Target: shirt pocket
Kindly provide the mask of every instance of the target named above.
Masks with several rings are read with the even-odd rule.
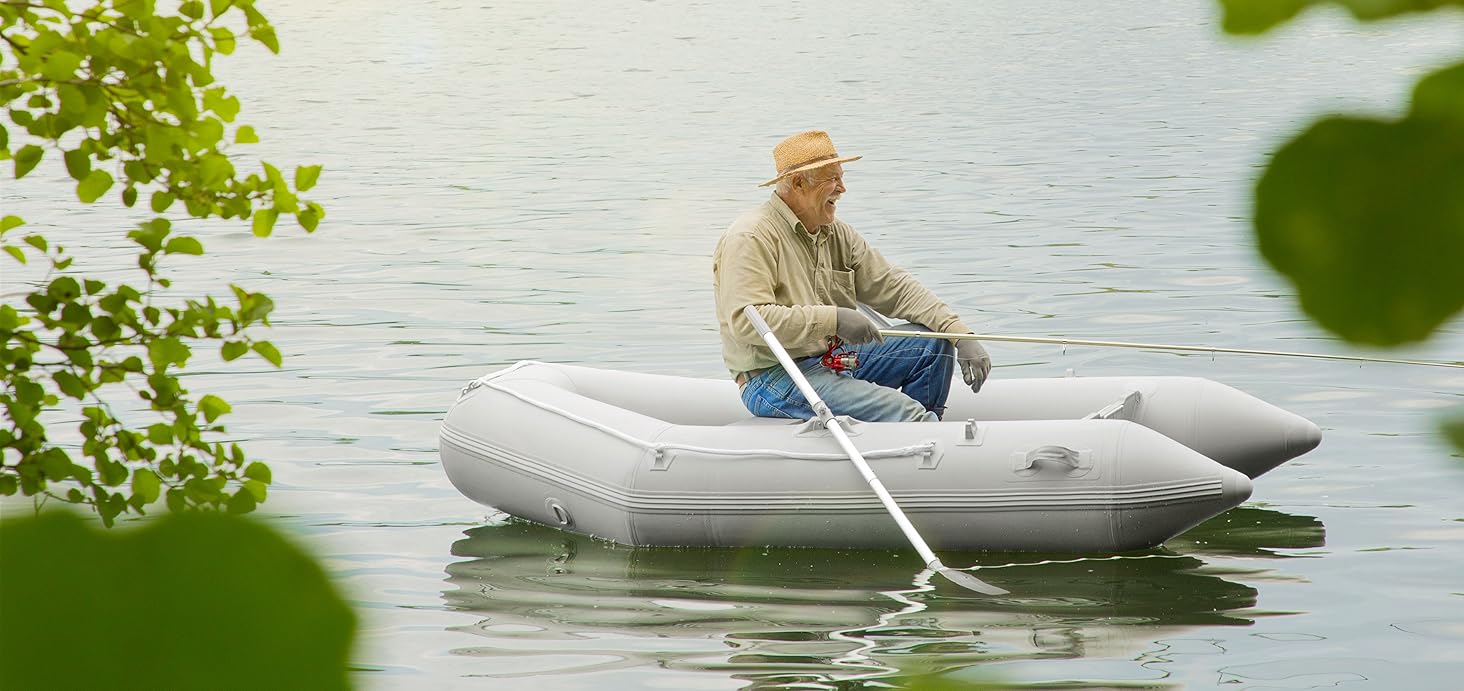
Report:
[[[857,298],[855,289],[854,272],[829,269],[819,269],[819,278],[826,293],[825,297],[834,305],[848,307],[857,307]]]

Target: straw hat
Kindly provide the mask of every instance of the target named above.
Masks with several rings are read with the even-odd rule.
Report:
[[[773,150],[775,165],[778,175],[774,178],[759,185],[759,187],[769,186],[790,175],[811,169],[860,159],[863,156],[851,156],[839,157],[827,133],[819,130],[809,130],[791,136],[779,143]]]

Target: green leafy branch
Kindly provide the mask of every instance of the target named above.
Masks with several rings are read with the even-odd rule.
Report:
[[[206,442],[205,436],[225,432],[218,419],[230,411],[229,403],[210,393],[193,402],[173,372],[185,366],[199,342],[217,341],[223,360],[233,360],[251,351],[278,367],[282,357],[270,342],[252,339],[246,331],[255,324],[267,326],[273,304],[268,297],[231,285],[237,306],[223,306],[210,297],[167,309],[150,304],[157,285],[156,254],[202,254],[202,245],[194,237],[170,236],[171,224],[162,218],[141,225],[130,237],[145,250],[139,257],[150,280],[147,290],[64,275],[46,280],[44,289],[26,295],[27,313],[0,304],[0,365],[6,374],[0,400],[8,424],[0,430],[0,447],[18,451],[18,464],[0,466],[0,494],[40,495],[93,506],[108,525],[123,511],[143,512],[162,497],[170,509],[213,508],[248,513],[264,498],[272,475],[265,464],[247,461],[240,446]],[[53,444],[41,419],[44,411],[65,399],[80,407],[81,455],[91,462],[81,465],[64,447]],[[159,420],[149,425],[125,425],[102,392],[109,384],[129,388]],[[71,265],[61,246],[51,247],[41,235],[28,235],[22,242],[48,261],[53,275]],[[7,235],[20,221],[11,215],[0,221]],[[24,262],[28,255],[19,251],[10,254]]]
[[[230,404],[213,394],[194,395],[183,386],[178,374],[199,347],[216,347],[226,362],[253,352],[278,368],[282,358],[273,344],[250,336],[250,327],[266,327],[274,304],[267,296],[234,285],[229,305],[209,296],[172,305],[157,304],[172,284],[158,269],[164,256],[204,254],[199,238],[175,233],[170,220],[158,215],[129,231],[146,284],[140,288],[74,275],[71,256],[39,234],[19,235],[24,219],[8,215],[0,220],[0,249],[22,264],[43,257],[48,272],[20,302],[0,304],[0,404],[7,420],[0,434],[0,492],[91,505],[108,525],[125,512],[143,513],[160,500],[172,511],[195,508],[248,512],[265,499],[272,474],[265,464],[248,460],[239,445],[218,442]],[[251,125],[233,125],[241,104],[212,77],[213,58],[234,52],[239,37],[224,24],[241,15],[247,36],[275,53],[280,49],[273,29],[251,0],[184,1],[173,14],[159,13],[152,0],[100,0],[85,8],[59,0],[0,2],[0,101],[20,141],[12,141],[10,126],[0,121],[0,160],[13,160],[15,179],[23,178],[49,157],[58,158],[75,182],[77,199],[89,205],[119,187],[121,204],[132,209],[145,192],[152,212],[159,215],[181,206],[188,216],[250,219],[255,236],[270,236],[280,215],[291,215],[306,232],[314,231],[326,214],[321,206],[298,196],[317,184],[321,166],[298,166],[292,180],[266,161],[258,173],[240,174],[226,148],[260,141]],[[53,440],[45,421],[75,414],[80,441],[65,447]],[[133,402],[119,412],[116,395],[128,391]]]
[[[321,167],[303,166],[296,170],[294,189],[276,167],[264,162],[262,172],[241,177],[223,150],[226,125],[235,121],[241,104],[214,80],[211,70],[213,56],[233,53],[237,38],[229,28],[214,25],[229,12],[243,13],[250,37],[278,53],[274,31],[250,0],[211,1],[208,14],[198,0],[181,3],[178,16],[155,15],[150,0],[124,0],[81,12],[70,11],[62,2],[0,4],[0,29],[4,29],[11,53],[0,71],[0,101],[7,103],[11,122],[39,141],[11,149],[9,130],[0,123],[0,160],[13,159],[16,179],[26,176],[51,151],[60,154],[83,202],[94,202],[121,181],[121,201],[130,208],[137,203],[141,187],[152,186],[150,209],[161,214],[180,201],[192,217],[254,218],[253,229],[258,236],[269,235],[279,214],[292,214],[303,228],[312,232],[324,217],[323,208],[296,195],[313,187]],[[234,130],[234,144],[254,144],[259,138],[251,126],[241,125]]]

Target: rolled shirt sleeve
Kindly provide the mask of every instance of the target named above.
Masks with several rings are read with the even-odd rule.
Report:
[[[971,331],[952,310],[906,271],[892,264],[870,245],[851,227],[840,223],[840,230],[853,267],[857,299],[885,315],[924,326],[934,331],[950,333],[971,333]]]

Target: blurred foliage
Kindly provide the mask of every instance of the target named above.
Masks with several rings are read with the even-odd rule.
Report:
[[[1221,0],[1223,11],[1223,26],[1226,32],[1238,34],[1252,34],[1264,32],[1290,19],[1311,6],[1329,4],[1341,6],[1351,13],[1355,18],[1363,20],[1375,20],[1412,12],[1426,11],[1442,7],[1464,5],[1464,0]]]
[[[1330,114],[1318,120],[1277,151],[1257,184],[1255,218],[1258,245],[1265,259],[1295,284],[1303,310],[1320,325],[1352,343],[1391,347],[1426,339],[1464,309],[1464,282],[1458,275],[1464,264],[1464,86],[1463,61],[1425,75],[1414,88],[1409,112],[1395,119]],[[1220,0],[1225,31],[1238,34],[1262,33],[1325,0]],[[1449,6],[1464,6],[1464,0],[1331,0],[1363,21]],[[1464,451],[1463,419],[1445,425],[1453,445]]]
[[[1443,424],[1443,429],[1445,434],[1461,452],[1464,452],[1464,419],[1457,419]]]
[[[217,395],[189,393],[179,374],[199,348],[216,349],[226,362],[252,353],[277,367],[282,359],[274,345],[251,336],[251,328],[266,326],[274,305],[267,296],[231,284],[227,301],[208,296],[171,301],[163,260],[205,253],[200,239],[179,232],[168,217],[250,219],[255,235],[268,236],[282,213],[292,215],[307,232],[316,229],[325,211],[297,195],[316,184],[320,166],[298,166],[291,181],[270,163],[244,176],[229,155],[234,146],[259,142],[253,127],[233,124],[241,104],[211,75],[212,62],[246,36],[277,53],[276,33],[250,0],[170,1],[161,12],[152,0],[0,0],[0,99],[9,120],[0,120],[0,160],[11,160],[16,180],[48,162],[74,179],[78,202],[89,205],[109,195],[143,215],[132,229],[117,228],[131,243],[143,283],[135,286],[80,274],[59,242],[67,231],[27,232],[24,218],[0,215],[0,250],[42,276],[0,304],[0,400],[6,423],[0,430],[0,492],[90,505],[108,528],[124,513],[144,513],[160,500],[169,510],[214,509],[163,517],[136,531],[98,532],[70,513],[50,512],[0,525],[0,611],[0,687],[24,689],[347,688],[346,663],[355,617],[311,559],[263,525],[219,512],[247,513],[265,499],[272,472],[264,463],[248,461],[239,445],[216,442],[231,406]]]
[[[317,564],[275,532],[250,519],[216,513],[165,516],[136,529],[97,530],[70,511],[47,511],[40,515],[3,521],[0,545],[0,608],[7,624],[0,628],[0,688],[15,689],[348,689],[347,662],[356,619]]]
[[[128,231],[145,284],[137,287],[77,274],[63,247],[40,233],[25,233],[23,218],[0,216],[0,248],[17,263],[43,262],[46,275],[16,302],[9,293],[0,309],[0,364],[5,374],[0,399],[7,420],[0,432],[0,495],[21,494],[92,505],[108,526],[123,512],[143,513],[158,500],[174,511],[197,507],[248,513],[264,498],[272,475],[265,464],[248,461],[239,446],[214,442],[230,404],[213,394],[191,395],[178,376],[197,348],[217,348],[225,361],[253,353],[278,367],[282,356],[271,343],[251,337],[250,327],[267,326],[273,304],[267,296],[233,285],[227,302],[208,296],[165,304],[170,281],[159,269],[164,258],[204,254],[204,245],[159,214]],[[226,131],[232,127],[233,145],[259,141],[253,127],[233,124],[241,104],[212,75],[213,58],[233,52],[240,37],[228,24],[242,24],[242,34],[277,53],[275,31],[250,0],[165,3],[174,12],[159,11],[152,0],[6,2],[0,2],[0,98],[10,122],[0,121],[0,160],[11,160],[17,180],[50,160],[75,180],[77,200],[88,205],[113,192],[123,206],[134,209],[141,199],[154,215],[180,209],[190,218],[250,219],[255,235],[269,235],[279,215],[291,214],[306,231],[313,231],[325,215],[320,205],[298,198],[319,178],[320,166],[299,166],[291,181],[276,167],[264,162],[259,173],[241,174],[227,153]],[[69,417],[79,438],[69,446],[57,443],[57,418]],[[117,404],[125,396],[139,412]]]
[[[1276,151],[1256,190],[1255,221],[1261,253],[1296,284],[1303,309],[1323,326],[1354,343],[1388,346],[1424,340],[1464,306],[1464,283],[1458,272],[1464,265],[1464,146],[1464,64],[1432,74],[1417,85],[1411,112],[1401,120],[1387,121],[1346,116],[1326,117]]]

